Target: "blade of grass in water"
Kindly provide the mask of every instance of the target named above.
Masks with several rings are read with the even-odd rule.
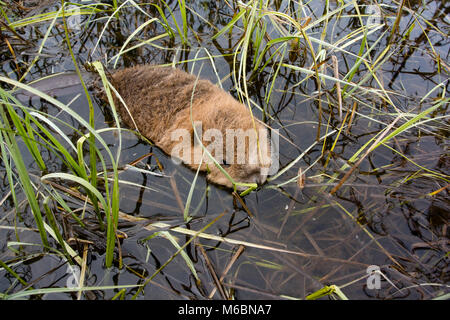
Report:
[[[55,134],[46,129],[38,120],[44,122],[48,125],[64,139],[73,150],[77,152],[77,150],[73,145],[69,138],[51,121],[35,111],[29,113],[27,108],[23,106],[16,100],[3,91],[3,95],[16,102],[16,105],[22,110],[25,115],[25,120],[20,119],[15,111],[10,108],[10,114],[17,124],[16,127],[19,128],[19,133],[29,150],[35,161],[39,162],[41,158],[40,152],[37,147],[38,142],[34,138],[33,131],[44,142],[39,144],[48,149],[64,162],[72,172],[86,180],[89,180],[86,172],[84,169],[85,165],[83,160],[81,158],[79,165],[67,149],[57,140]],[[30,124],[29,136],[21,129],[21,122],[26,122],[31,120],[39,130],[39,131],[32,129]],[[73,215],[76,220],[81,224],[78,218]],[[100,220],[100,226],[103,227],[103,222]],[[10,105],[4,99],[5,105]],[[92,197],[89,191],[87,191],[89,196]],[[48,114],[47,116],[51,118]]]
[[[35,220],[41,239],[43,245],[48,247],[48,239],[44,228],[41,210],[37,200],[37,196],[31,183],[31,181],[17,142],[16,137],[9,124],[4,108],[0,108],[0,115],[1,127],[6,129],[7,131],[2,130],[0,134],[3,134],[3,140],[9,147],[10,155],[16,167],[20,181]],[[4,94],[1,98],[5,99]]]
[[[116,67],[118,60],[122,53],[124,49],[127,45],[134,37],[139,32],[148,25],[158,20],[157,18],[153,18],[145,22],[138,27],[131,34],[126,40],[122,46],[119,52],[116,56],[117,57],[114,63],[113,67],[116,68]]]
[[[98,37],[98,39],[92,50],[93,54],[96,50],[110,22],[114,17],[118,18],[118,13],[126,4],[130,4],[146,16],[151,19],[153,18],[146,12],[141,8],[132,0],[125,0],[121,5],[116,8],[114,8],[114,10],[113,14],[109,16],[103,28]]]
[[[306,297],[306,300],[315,300],[325,296],[334,294],[340,298],[342,300],[348,300],[348,299],[338,286],[334,285],[330,285],[332,286],[326,286],[319,290],[311,294]]]
[[[115,286],[97,286],[78,288],[79,287],[71,288],[66,287],[58,288],[44,288],[22,291],[9,295],[5,294],[2,298],[10,300],[22,299],[26,297],[38,295],[42,295],[52,293],[66,293],[83,291],[88,291],[111,290],[116,290],[122,288],[135,288],[141,285],[117,285]]]
[[[188,29],[187,19],[186,12],[186,7],[185,0],[178,0],[178,2],[180,9],[180,13],[182,18],[183,26],[183,34],[182,41],[183,39],[183,44],[187,45],[188,43],[188,37],[187,33]]]
[[[23,286],[27,287],[28,285],[28,283],[24,280],[12,269],[5,263],[1,260],[0,261],[0,267],[4,268],[7,272],[17,279]]]
[[[95,128],[94,108],[93,105],[92,100],[88,91],[81,72],[72,49],[72,47],[69,36],[65,15],[65,0],[61,0],[63,24],[65,33],[65,37],[69,52],[77,74],[78,74],[82,86],[88,103],[89,109],[89,123],[92,128]],[[97,185],[97,161],[95,143],[95,136],[91,134],[89,136],[89,142],[90,170],[90,181],[94,189]],[[94,209],[98,216],[99,221],[101,224],[102,219],[96,198],[92,197]]]
[[[34,140],[33,134],[30,125],[30,117],[26,116],[24,121],[27,128],[27,131],[21,121],[18,115],[9,103],[4,103],[8,111],[8,114],[13,122],[16,131],[18,136],[24,137],[23,141],[31,154],[36,161],[41,171],[47,170],[41,155],[36,144]],[[4,101],[6,102],[6,98],[7,97],[3,96]]]
[[[10,163],[10,158],[8,155],[6,148],[6,143],[4,140],[2,130],[0,130],[0,144],[1,156],[2,162],[5,168],[8,183],[9,183],[11,195],[12,197],[16,212],[16,215],[19,211],[19,205],[17,200],[16,191],[15,189],[16,185],[14,182],[13,176],[12,163]],[[16,237],[18,240],[18,235],[16,231]]]
[[[107,254],[106,263],[107,267],[111,267],[112,263],[116,235],[115,234],[117,227],[118,223],[119,203],[119,192],[118,165],[120,157],[120,153],[122,148],[122,137],[120,133],[120,122],[114,105],[114,101],[112,98],[105,72],[101,63],[97,61],[92,64],[96,69],[100,76],[108,98],[108,100],[111,104],[112,110],[116,125],[119,131],[119,140],[117,156],[116,160],[113,163],[113,173],[114,177],[112,189],[112,195],[108,198],[111,203],[111,212],[107,214],[112,214],[108,221],[112,224],[108,224],[107,243]],[[105,169],[105,177],[104,181],[106,186],[108,185],[107,181],[109,180]]]
[[[241,9],[239,13],[233,17],[231,21],[217,33],[210,39],[214,40],[229,30],[231,30],[236,22],[242,18],[246,12],[248,10],[244,9]]]
[[[182,17],[183,27],[182,25],[183,31],[181,30],[173,12],[167,3],[163,0],[161,0],[164,5],[167,9],[172,17],[176,29],[183,45],[188,45],[187,33],[187,29],[186,10],[184,3],[184,0],[181,0],[180,4],[180,0],[177,0],[180,7],[180,13]],[[167,25],[167,19],[166,19],[164,14],[160,8],[156,6],[159,12],[163,14],[160,15],[165,18],[163,19],[166,23]],[[164,28],[167,30],[171,29],[169,25],[168,25]]]
[[[108,146],[105,141],[82,117],[62,103],[46,94],[39,91],[29,86],[8,78],[0,76],[0,81],[13,85],[30,92],[42,98],[51,103],[55,106],[68,113],[73,119],[77,121],[87,129],[88,133],[93,135],[97,141],[101,144],[108,155],[112,164],[115,179],[114,179],[112,196],[107,198],[113,203],[107,202],[112,206],[104,206],[107,220],[110,224],[107,226],[108,230],[107,247],[107,267],[111,267],[112,263],[113,254],[115,239],[115,230],[117,226],[118,204],[119,200],[117,162],[114,158]],[[83,187],[87,188],[91,192],[97,189],[88,187],[89,181],[83,180],[87,183],[82,183]],[[99,157],[103,165],[104,165],[103,157]],[[105,179],[105,185],[109,185],[107,179]],[[97,152],[98,148],[95,148],[95,152]],[[109,189],[107,188],[107,193],[109,193]],[[36,201],[35,197],[33,196],[34,201]],[[38,208],[37,202],[35,207]],[[98,199],[100,198],[94,194]],[[106,167],[104,171],[106,173]],[[39,222],[39,217],[37,217],[37,218]]]
[[[180,246],[174,237],[167,231],[163,231],[159,232],[159,235],[169,240],[172,244],[180,253],[183,259],[185,260],[186,264],[190,270],[197,282],[200,282],[200,280],[195,269],[195,268],[194,264],[185,251]]]
[[[103,207],[104,208],[108,208],[107,202],[106,201],[99,191],[87,181],[77,176],[65,173],[52,173],[42,176],[41,179],[42,181],[53,179],[60,179],[72,181],[90,190],[97,198],[100,202]]]
[[[64,253],[67,258],[72,263],[70,254],[68,252],[65,245],[65,242],[60,232],[57,224],[56,219],[48,204],[50,197],[46,196],[43,202],[44,211],[45,213],[50,226],[51,226],[58,242],[62,248],[62,249]]]
[[[170,38],[175,39],[175,35],[167,20],[166,16],[164,12],[161,8],[161,7],[156,4],[152,3],[150,5],[154,6],[158,11],[163,21],[162,25],[167,32]]]
[[[198,235],[202,233],[210,227],[220,219],[226,212],[226,211],[220,214],[209,223],[200,230],[196,232],[195,233],[192,237],[171,256],[164,264],[153,273],[153,275],[146,279],[146,280],[143,284],[137,291],[133,297],[133,300],[137,298],[137,297],[142,291],[149,282],[157,275],[182,251],[195,239],[196,239]]]
[[[200,171],[201,166],[203,162],[203,158],[205,154],[206,153],[203,153],[197,170],[191,185],[186,202],[185,206],[184,207],[184,221],[187,222],[192,218],[189,215],[189,211],[193,193],[194,191],[198,175]]]
[[[58,12],[53,19],[46,32],[39,47],[39,49],[35,57],[27,69],[24,73],[19,81],[22,82],[22,81],[30,71],[38,60],[39,60],[39,56],[41,53],[46,43],[51,31],[53,28],[55,24],[57,19],[60,15],[61,10],[62,12],[62,7]]]

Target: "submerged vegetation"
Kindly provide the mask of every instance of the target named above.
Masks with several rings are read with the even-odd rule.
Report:
[[[449,25],[446,2],[390,1],[253,1],[27,1],[0,1],[0,175],[2,179],[0,205],[0,299],[71,297],[81,299],[189,298],[238,299],[248,298],[293,299],[395,299],[449,299],[449,262],[448,206],[450,156],[448,152],[449,118]],[[280,131],[280,169],[265,185],[239,193],[208,185],[202,176],[175,164],[136,132],[121,125],[111,96],[116,93],[105,76],[113,69],[144,63],[171,65],[208,78],[243,102],[255,117]],[[110,104],[104,105],[96,95],[97,86],[107,94]],[[368,280],[375,278],[381,283],[373,289]]]

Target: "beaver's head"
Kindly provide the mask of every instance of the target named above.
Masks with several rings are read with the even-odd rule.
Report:
[[[220,95],[195,106],[192,110],[192,118],[189,110],[179,117],[172,127],[170,134],[171,144],[167,135],[158,145],[171,145],[169,153],[173,157],[179,158],[194,170],[201,164],[200,170],[207,172],[207,179],[216,184],[233,187],[229,177],[235,182],[256,184],[261,185],[266,181],[272,163],[269,131],[251,115],[247,108],[228,95]],[[247,187],[238,185],[239,190]],[[212,160],[212,156],[216,161]]]

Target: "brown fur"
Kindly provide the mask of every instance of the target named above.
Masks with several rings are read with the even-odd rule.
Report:
[[[180,141],[172,141],[171,136],[172,131],[180,128],[187,129],[194,137],[190,115],[190,106],[192,93],[197,77],[175,68],[145,65],[125,69],[118,71],[112,75],[110,80],[121,96],[129,109],[129,113],[115,97],[115,104],[125,124],[133,129],[135,123],[140,133],[151,140],[166,153],[170,155],[173,147]],[[257,130],[262,129],[268,132],[260,123],[253,122],[249,111],[245,106],[237,101],[228,93],[206,80],[198,80],[195,87],[192,109],[193,121],[202,121],[202,128],[203,132],[211,128],[219,129],[222,133],[225,141],[226,129],[254,129],[254,124]],[[230,176],[237,182],[256,183],[265,182],[265,177],[260,174],[261,160],[258,164],[232,164],[224,167]],[[202,164],[201,171],[208,171],[207,179],[215,183],[231,187],[232,185],[222,172],[212,164]],[[198,164],[186,164],[193,169],[198,169]],[[134,123],[129,115],[133,116]],[[265,161],[266,168],[269,163]],[[202,142],[206,146],[208,142]]]

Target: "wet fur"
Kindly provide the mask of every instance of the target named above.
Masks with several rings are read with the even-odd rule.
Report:
[[[114,100],[115,104],[124,123],[131,128],[136,126],[140,133],[151,140],[166,153],[170,155],[173,147],[180,142],[171,140],[171,131],[178,129],[187,129],[194,137],[190,113],[190,107],[192,92],[195,86],[192,108],[193,120],[202,122],[203,132],[211,128],[219,129],[222,133],[225,143],[226,129],[254,129],[254,122],[257,130],[266,130],[258,121],[253,122],[249,110],[226,92],[207,80],[196,80],[196,76],[175,68],[144,65],[124,69],[116,72],[110,76],[110,80],[127,105],[129,113],[116,96]],[[236,182],[259,183],[264,182],[266,177],[260,173],[261,164],[233,164],[223,167]],[[233,186],[222,172],[212,164],[202,164],[201,170],[208,172],[207,177],[209,181],[229,187]],[[193,169],[197,169],[199,164],[186,164]],[[264,161],[266,167],[268,162]]]

